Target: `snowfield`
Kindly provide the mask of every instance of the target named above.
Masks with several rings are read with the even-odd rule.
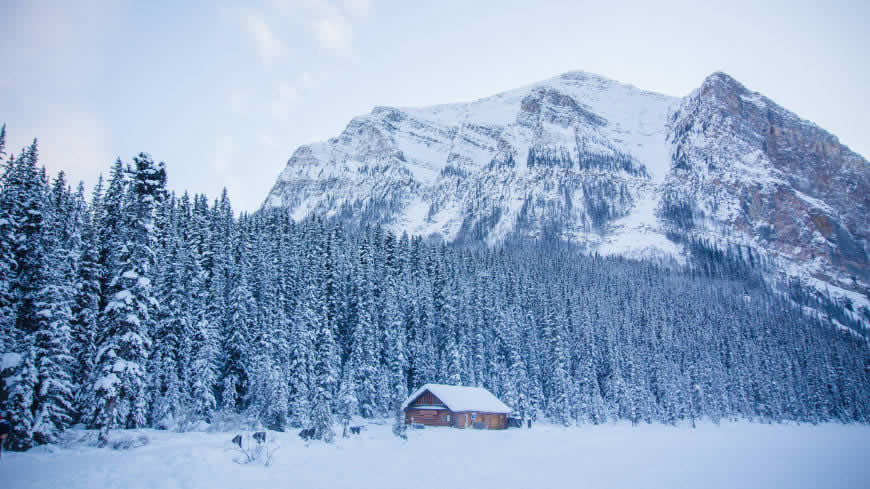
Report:
[[[280,446],[270,467],[255,463],[244,465],[232,461],[240,455],[230,447],[233,433],[178,433],[149,430],[115,432],[112,436],[136,438],[143,434],[151,439],[148,445],[125,450],[43,447],[24,453],[4,453],[0,465],[0,479],[4,488],[108,488],[337,488],[537,488],[740,488],[866,488],[870,482],[870,468],[865,459],[870,447],[870,426],[853,424],[795,425],[722,422],[721,426],[703,422],[696,429],[658,425],[631,426],[625,423],[567,428],[538,424],[531,430],[484,431],[431,428],[410,431],[406,442],[392,436],[389,425],[367,425],[360,436],[327,445],[321,442],[305,443],[293,433],[268,433]]]

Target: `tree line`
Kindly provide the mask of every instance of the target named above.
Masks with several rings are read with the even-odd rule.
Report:
[[[142,152],[126,164],[118,159],[88,197],[82,184],[72,189],[63,172],[50,179],[40,166],[36,141],[15,156],[3,153],[4,126],[0,146],[4,162],[0,184],[0,407],[14,429],[8,443],[14,450],[57,441],[65,429],[79,423],[98,430],[105,441],[110,429],[149,427],[175,429],[233,413],[255,419],[271,429],[313,428],[317,439],[332,440],[335,423],[347,423],[352,416],[395,417],[395,434],[404,434],[400,406],[410,391],[429,381],[486,387],[515,410],[515,416],[569,425],[621,419],[639,422],[677,423],[682,420],[738,418],[766,421],[868,421],[870,402],[867,342],[758,282],[613,257],[588,256],[562,243],[515,243],[497,248],[452,247],[375,228],[351,229],[334,220],[315,217],[294,223],[286,209],[234,215],[226,190],[218,199],[166,191],[166,167]]]

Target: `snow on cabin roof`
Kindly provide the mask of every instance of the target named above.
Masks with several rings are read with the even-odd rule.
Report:
[[[444,403],[453,412],[475,411],[494,413],[511,413],[513,410],[484,388],[437,384],[425,384],[408,397],[401,409],[406,409],[414,400],[427,390]]]

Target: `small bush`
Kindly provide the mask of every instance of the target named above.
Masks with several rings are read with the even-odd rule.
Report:
[[[150,439],[146,434],[138,432],[126,432],[122,430],[109,432],[109,439],[107,443],[102,443],[99,438],[99,432],[95,430],[74,429],[66,431],[58,441],[58,447],[65,449],[76,449],[84,447],[99,448],[108,447],[114,450],[128,450],[144,446],[150,444]]]
[[[279,446],[272,438],[267,436],[265,442],[261,443],[256,441],[249,435],[242,435],[241,446],[233,444],[233,449],[241,455],[233,459],[234,462],[241,464],[261,463],[268,468],[272,464],[273,457]]]
[[[109,447],[115,450],[127,450],[144,446],[150,444],[150,439],[147,435],[143,434],[129,435],[125,434],[117,438],[110,440]]]
[[[98,447],[98,432],[94,430],[73,429],[65,431],[58,442],[59,446],[65,449],[73,449],[83,447]]]

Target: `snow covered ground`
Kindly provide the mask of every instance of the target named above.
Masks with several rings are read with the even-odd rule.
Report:
[[[0,486],[12,489],[43,488],[243,488],[250,489],[265,488],[522,488],[742,488],[870,488],[870,464],[866,464],[870,446],[870,425],[768,425],[743,422],[699,425],[696,429],[649,425],[634,427],[624,424],[571,428],[537,425],[531,430],[484,431],[432,428],[411,431],[407,442],[391,436],[389,425],[368,425],[361,436],[328,445],[316,441],[307,445],[293,433],[270,433],[280,446],[270,467],[259,464],[240,465],[232,460],[239,455],[230,448],[231,433],[177,433],[142,430],[151,440],[148,445],[123,451],[93,448],[39,448],[26,453],[4,453],[0,465]]]

